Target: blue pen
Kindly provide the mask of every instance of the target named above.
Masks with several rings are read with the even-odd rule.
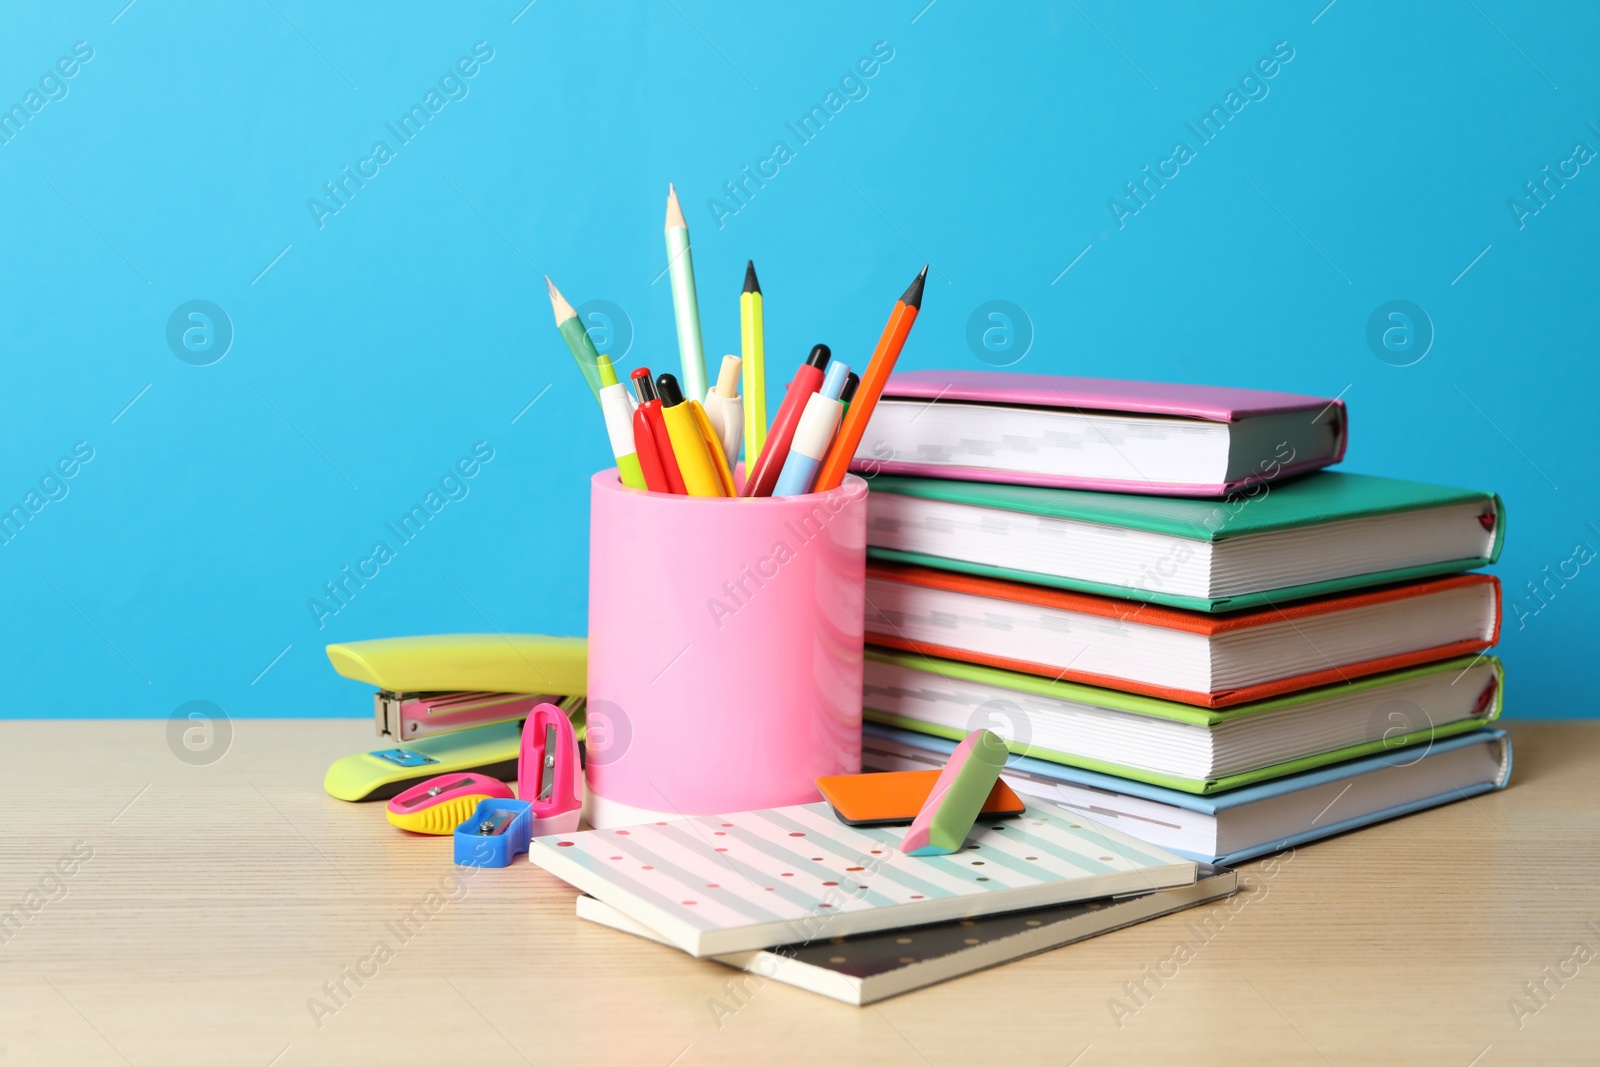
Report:
[[[801,495],[809,493],[822,457],[826,455],[840,424],[845,405],[840,398],[851,372],[847,364],[836,360],[829,364],[824,381],[819,391],[810,397],[799,421],[785,462],[772,494],[776,497]]]

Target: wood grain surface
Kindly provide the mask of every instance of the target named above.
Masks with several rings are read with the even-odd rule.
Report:
[[[1600,722],[1512,723],[1516,768],[1511,788],[1242,866],[1250,890],[1233,902],[1165,918],[860,1009],[776,983],[741,982],[741,973],[575,919],[573,890],[529,864],[468,873],[450,863],[450,840],[412,837],[388,827],[381,804],[342,804],[321,791],[322,773],[335,758],[375,744],[366,720],[237,720],[222,758],[196,767],[172,754],[164,721],[6,722],[7,747],[19,756],[0,797],[0,1064],[287,1066],[310,1064],[638,1064],[657,1067],[744,1063],[1001,1064],[1432,1064],[1448,1067],[1600,1062]]]

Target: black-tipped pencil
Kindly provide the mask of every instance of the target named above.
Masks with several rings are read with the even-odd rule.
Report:
[[[765,443],[767,427],[764,351],[764,327],[763,296],[752,261],[748,261],[740,301],[743,409],[743,449],[746,471],[752,470]]]
[[[842,482],[879,398],[899,356],[920,309],[928,267],[925,265],[895,305],[871,359],[861,377],[860,384],[813,484],[813,492],[824,492],[838,487]]]

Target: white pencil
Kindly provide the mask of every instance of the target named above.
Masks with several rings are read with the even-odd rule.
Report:
[[[665,226],[665,242],[669,259],[668,268],[676,321],[681,363],[681,385],[686,398],[702,401],[707,394],[707,379],[688,228],[673,186],[669,184]]]

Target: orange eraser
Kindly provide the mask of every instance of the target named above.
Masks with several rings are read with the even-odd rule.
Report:
[[[939,770],[914,770],[819,777],[815,784],[841,821],[849,825],[887,825],[912,822],[927,800],[940,774]],[[981,810],[980,817],[1020,815],[1026,807],[1005,781],[1001,778],[995,784]]]

